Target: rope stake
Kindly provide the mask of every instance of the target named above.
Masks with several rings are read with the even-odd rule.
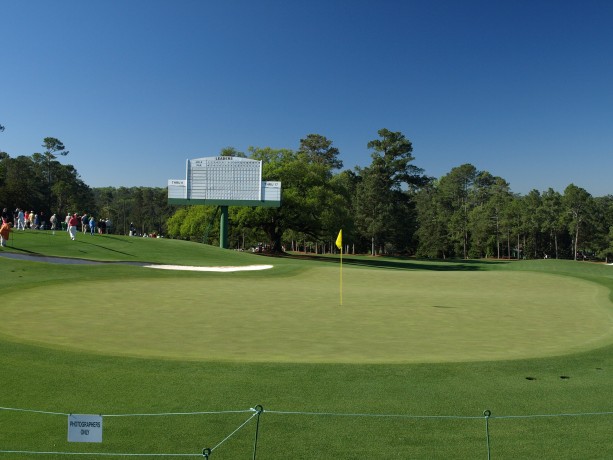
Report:
[[[490,460],[491,458],[490,446],[489,425],[489,419],[491,415],[491,411],[489,410],[485,410],[483,414],[485,418],[486,434],[486,441],[487,455],[487,459]]]
[[[253,451],[253,460],[256,460],[257,445],[258,441],[259,430],[260,416],[261,414],[264,410],[262,405],[256,405],[254,409],[256,411],[257,415],[255,434],[254,444]]]

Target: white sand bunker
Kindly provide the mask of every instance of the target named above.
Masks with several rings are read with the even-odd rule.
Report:
[[[218,267],[204,266],[191,266],[169,265],[144,265],[145,268],[149,268],[169,270],[197,271],[212,272],[228,272],[247,271],[264,270],[273,268],[273,265],[260,265],[238,266],[222,266]]]

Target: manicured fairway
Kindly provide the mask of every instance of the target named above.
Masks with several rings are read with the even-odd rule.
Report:
[[[165,458],[201,457],[203,447],[215,447],[211,460],[252,458],[256,428],[250,407],[264,407],[259,426],[258,459],[489,459],[592,459],[613,458],[613,406],[610,390],[613,385],[612,305],[613,268],[602,264],[550,260],[514,261],[432,261],[398,258],[346,257],[343,268],[343,306],[339,305],[339,257],[263,257],[186,242],[97,236],[71,241],[64,236],[24,231],[11,240],[8,250],[22,255],[35,254],[109,261],[215,266],[273,264],[271,271],[230,273],[174,272],[121,264],[75,265],[0,259],[0,460],[122,458],[127,455],[153,455]],[[102,444],[67,442],[67,414],[104,414],[104,435]],[[491,411],[486,439],[484,409]]]
[[[141,278],[76,282],[54,286],[54,291],[71,295],[49,296],[49,287],[31,287],[25,296],[5,296],[0,333],[15,340],[105,354],[196,360],[219,360],[269,362],[393,363],[493,360],[549,356],[592,348],[611,342],[613,318],[607,288],[580,279],[544,274],[501,271],[473,272],[435,271],[411,271],[345,268],[343,285],[344,303],[339,305],[338,268],[322,264],[293,276],[277,279],[274,270],[256,277],[217,274],[186,278],[179,273],[163,279]]]

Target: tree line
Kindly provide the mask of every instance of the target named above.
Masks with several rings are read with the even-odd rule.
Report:
[[[0,208],[6,208],[11,214],[18,208],[46,216],[47,224],[50,216],[55,213],[61,220],[68,214],[75,213],[93,215],[97,218],[111,219],[115,233],[128,234],[131,223],[142,234],[166,234],[166,221],[176,209],[167,204],[167,188],[135,187],[114,187],[92,188],[83,182],[74,166],[59,162],[59,156],[65,157],[69,153],[59,138],[45,137],[41,145],[42,152],[12,157],[6,152],[0,151]],[[0,125],[0,132],[4,131],[4,127]]]
[[[513,193],[507,181],[469,164],[458,165],[441,178],[428,177],[414,162],[412,143],[400,132],[380,129],[377,138],[367,144],[372,160],[369,166],[339,171],[343,167],[339,152],[325,136],[312,133],[301,140],[298,150],[250,147],[246,154],[230,147],[221,151],[221,155],[239,155],[263,161],[263,179],[282,182],[282,206],[278,208],[230,208],[230,239],[232,248],[246,248],[264,242],[273,252],[285,249],[322,252],[335,251],[334,242],[339,230],[343,229],[345,251],[358,253],[412,255],[430,258],[534,258],[609,259],[613,253],[613,196],[593,197],[583,189],[571,183],[561,194],[550,188],[544,192],[533,190],[525,196]],[[168,234],[217,244],[218,233],[217,210],[214,206],[180,207],[168,221]]]
[[[263,179],[282,182],[282,204],[281,208],[231,207],[229,239],[232,248],[266,247],[273,252],[287,250],[332,252],[338,232],[342,227],[346,252],[357,253],[411,255],[432,258],[596,258],[608,260],[613,254],[613,196],[593,197],[584,189],[571,184],[561,193],[550,188],[543,192],[533,190],[525,196],[512,192],[507,181],[469,164],[459,165],[440,178],[429,177],[414,162],[412,143],[400,132],[381,129],[367,147],[371,152],[371,165],[344,170],[339,151],[324,135],[310,134],[301,140],[297,150],[250,147],[245,154],[231,147],[221,150],[220,155],[241,156],[263,161]],[[218,245],[219,231],[218,207],[208,206],[168,206],[166,188],[138,187],[113,187],[91,188],[83,182],[73,165],[59,162],[59,157],[68,155],[65,145],[55,137],[43,138],[42,152],[14,157],[0,151],[0,200],[10,211],[17,208],[61,216],[73,212],[94,214],[97,218],[110,218],[117,233],[127,234],[132,224],[142,234],[153,233]]]
[[[449,257],[474,258],[488,257],[499,258],[556,258],[587,259],[598,258],[608,260],[613,253],[613,196],[593,197],[585,190],[573,184],[568,185],[562,193],[549,189],[544,192],[533,190],[524,196],[512,193],[506,181],[485,171],[478,171],[473,165],[465,164],[455,168],[438,180],[432,181],[415,195],[418,221],[416,253],[421,256],[442,258]]]

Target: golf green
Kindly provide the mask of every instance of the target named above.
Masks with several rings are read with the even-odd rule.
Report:
[[[549,356],[593,348],[613,342],[613,313],[608,290],[600,285],[574,278],[547,274],[505,271],[479,272],[380,270],[347,267],[343,269],[342,306],[338,267],[326,266],[302,271],[299,276],[275,277],[274,270],[265,276],[205,274],[200,277],[183,277],[179,274],[160,279],[142,278],[79,282],[52,287],[59,295],[49,296],[49,286],[29,288],[26,295],[9,295],[3,299],[0,334],[11,340],[34,343],[44,346],[105,354],[190,360],[221,360],[251,362],[394,363],[499,360]]]

